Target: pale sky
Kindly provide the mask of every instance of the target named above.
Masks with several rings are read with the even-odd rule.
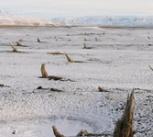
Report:
[[[5,10],[9,12],[15,12],[22,15],[23,14],[32,15],[36,14],[40,14],[42,16],[48,16],[46,15],[55,16],[92,16],[111,15],[153,15],[153,0],[0,0],[0,9]]]

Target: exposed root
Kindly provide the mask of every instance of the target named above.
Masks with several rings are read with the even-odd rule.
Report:
[[[111,92],[99,86],[98,89],[99,92]]]
[[[64,55],[64,53],[60,52],[56,51],[58,52],[49,52],[46,54],[57,55]]]
[[[66,58],[69,63],[83,63],[83,61],[79,61],[71,59],[68,55],[69,54],[64,54]]]
[[[114,137],[133,137],[134,133],[133,128],[133,118],[135,107],[135,102],[134,93],[133,91],[129,97],[128,95],[127,102],[127,103],[123,114],[121,119],[117,121],[113,136]]]
[[[45,64],[42,64],[41,66],[41,70],[42,78],[48,78],[48,74],[45,67]]]
[[[55,137],[64,137],[64,135],[60,133],[56,127],[54,126],[52,126],[53,134],[54,132]]]

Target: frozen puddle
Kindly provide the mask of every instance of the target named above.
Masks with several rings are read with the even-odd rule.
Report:
[[[75,119],[60,118],[58,119],[48,119],[44,120],[40,119],[36,120],[29,121],[31,120],[23,121],[6,123],[0,124],[0,137],[13,137],[11,136],[18,137],[54,137],[52,129],[52,126],[55,125],[60,131],[62,133],[67,136],[75,136],[81,129],[85,129],[89,131],[89,132],[93,132],[94,131],[94,127],[93,127],[88,123],[80,121]]]

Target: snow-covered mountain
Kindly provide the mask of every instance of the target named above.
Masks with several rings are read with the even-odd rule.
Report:
[[[11,14],[6,12],[0,11],[0,26],[50,26],[57,25],[55,24],[50,21],[50,22],[46,20],[37,18],[29,17],[20,16],[14,15]]]

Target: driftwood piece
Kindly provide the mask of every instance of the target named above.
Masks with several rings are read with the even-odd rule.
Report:
[[[65,53],[66,54],[64,54],[66,58],[69,63],[83,63],[83,61],[73,60],[72,57],[71,59],[69,55]]]
[[[64,55],[64,53],[56,51],[54,52],[49,52],[46,54],[57,55]]]
[[[122,116],[122,118],[117,121],[113,136],[114,137],[133,137],[134,133],[133,128],[133,118],[135,107],[135,102],[134,93],[133,91],[129,97],[128,95],[127,102],[124,112]]]
[[[55,136],[56,137],[66,137],[62,134],[61,134],[55,126],[52,126],[53,132]]]
[[[65,92],[62,90],[54,88],[50,88],[50,91],[57,92]]]
[[[111,92],[99,86],[98,89],[99,92]]]
[[[73,63],[74,62],[73,59],[72,59],[67,55],[69,54],[65,54],[65,56],[66,58],[69,63]]]

